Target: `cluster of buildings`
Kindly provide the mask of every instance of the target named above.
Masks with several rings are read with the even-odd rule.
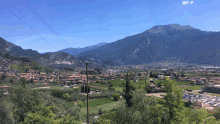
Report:
[[[0,61],[0,76],[5,75],[8,77],[13,77],[13,79],[21,80],[19,79],[24,78],[27,80],[31,80],[31,78],[34,82],[43,83],[51,82],[66,83],[70,83],[68,82],[77,83],[82,83],[86,82],[86,78],[87,78],[85,73],[82,73],[82,68],[81,70],[77,70],[73,73],[59,73],[55,72],[49,73],[41,72],[37,70],[33,69],[28,69],[27,72],[29,73],[18,73],[20,72],[16,69],[12,69],[11,65],[14,64],[29,64],[24,62],[18,61],[13,61],[10,59],[5,59],[5,58]],[[106,71],[108,70],[101,72],[103,71],[99,69],[95,69],[96,73],[97,71],[98,73],[91,74],[89,73],[88,77],[90,81],[89,82],[100,79],[101,80],[121,79],[124,79],[124,74],[115,74],[117,73]],[[89,72],[92,72],[92,70],[89,70]]]
[[[191,100],[190,101],[192,102],[193,106],[204,107],[204,108],[209,107],[220,107],[220,97],[214,96],[203,94],[198,95],[194,94],[192,94],[184,92],[184,93],[183,99],[187,101]]]

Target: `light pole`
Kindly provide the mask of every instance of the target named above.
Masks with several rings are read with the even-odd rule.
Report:
[[[89,124],[89,109],[88,96],[88,61],[85,62],[86,66],[86,70],[87,80],[87,124]]]

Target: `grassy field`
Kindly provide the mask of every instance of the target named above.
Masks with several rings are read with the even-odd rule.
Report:
[[[62,89],[64,87],[58,86],[51,86],[51,89]]]
[[[183,88],[184,90],[188,89],[195,90],[201,90],[201,86],[187,86]]]
[[[95,99],[89,100],[89,107],[95,107],[99,105],[102,105],[108,103],[112,103],[117,102],[112,99],[114,98],[108,99],[109,98],[105,98],[103,99]],[[75,106],[75,102],[67,102],[67,105],[71,106]],[[87,107],[87,101],[83,101],[83,107]]]
[[[126,84],[126,80],[109,80],[106,82],[111,82],[113,84],[113,88],[117,89],[116,90],[116,91],[120,90],[118,91],[122,91],[125,86],[124,85]],[[137,81],[139,82],[130,81],[130,82],[134,87],[138,88],[142,87],[141,88],[145,87],[145,83],[144,82],[146,81],[142,80]],[[93,86],[97,86],[103,89],[108,89],[108,86],[110,85],[106,84],[107,85],[98,83],[94,83],[90,85]],[[148,79],[147,82],[149,82]]]
[[[103,105],[103,104],[115,102],[113,99],[114,98],[109,99],[105,98],[106,99],[98,99],[89,101],[89,107],[94,107],[99,105]],[[87,105],[87,101],[84,101],[83,103],[83,107],[86,107]]]
[[[116,105],[118,105],[122,102],[124,102],[124,100],[121,100],[121,101],[105,103],[106,104],[98,105],[93,107],[89,107],[89,112],[92,113],[98,113],[98,110],[101,109],[103,110],[101,111],[109,111],[114,108],[118,106]],[[85,107],[83,107],[81,113],[82,116],[88,114],[86,112],[87,108]]]
[[[103,98],[105,99],[99,99],[89,100],[89,113],[98,113],[98,110],[101,109],[103,110],[101,111],[109,111],[114,108],[117,107],[118,104],[122,102],[124,102],[124,100],[117,101],[113,101],[113,98],[109,99],[107,98]],[[84,101],[83,103],[83,107],[81,111],[81,115],[84,116],[87,114],[87,101]],[[75,104],[75,102],[67,102],[67,105],[72,106],[76,105]]]

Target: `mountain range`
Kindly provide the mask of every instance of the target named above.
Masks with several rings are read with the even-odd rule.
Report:
[[[55,52],[50,52],[41,54],[34,50],[28,49],[22,49],[21,47],[7,41],[0,37],[0,52],[9,54],[20,57],[25,57],[31,60],[38,61],[43,64],[57,64],[61,65],[62,61],[68,61],[67,63],[75,63],[72,65],[79,66],[83,65],[83,61],[89,60],[95,63],[101,63],[107,65],[139,64],[158,62],[163,61],[171,57],[176,57],[180,61],[190,63],[220,65],[219,60],[220,62],[220,32],[212,32],[202,31],[198,29],[192,27],[188,25],[171,24],[167,25],[157,25],[141,33],[131,36],[126,37],[123,39],[110,43],[101,43],[93,46],[89,46],[84,48],[69,48],[65,49]],[[69,65],[71,64],[64,64]]]
[[[82,48],[67,48],[59,51],[61,52],[65,52],[70,54],[71,55],[76,56],[80,54],[82,52],[83,52],[94,49],[98,48],[108,43],[105,42],[102,42],[96,45],[89,46]]]
[[[103,63],[107,64],[108,63],[112,65],[131,64],[139,64],[157,62],[166,60],[167,57],[177,57],[181,61],[191,63],[220,65],[219,60],[220,56],[220,32],[211,32],[203,31],[194,28],[188,25],[171,24],[167,25],[159,25],[155,26],[150,29],[138,34],[131,36],[125,38],[105,45],[95,49],[83,52],[78,55],[79,58],[93,58],[99,60]]]

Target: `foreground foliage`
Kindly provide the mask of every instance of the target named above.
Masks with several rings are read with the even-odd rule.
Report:
[[[132,91],[130,92],[131,96],[131,100],[132,106],[128,107],[126,102],[119,105],[116,110],[112,112],[105,115],[103,115],[97,120],[96,121],[97,124],[105,123],[120,124],[141,124],[145,123],[150,124],[219,124],[220,122],[220,110],[219,108],[215,110],[216,113],[212,116],[208,113],[206,109],[202,108],[203,109],[194,109],[186,107],[184,107],[184,101],[182,100],[183,92],[182,94],[182,89],[180,88],[175,87],[175,82],[171,80],[167,79],[166,78],[165,89],[165,90],[167,94],[164,99],[155,98],[154,96],[148,97],[145,96],[146,92],[146,90],[142,90]]]

